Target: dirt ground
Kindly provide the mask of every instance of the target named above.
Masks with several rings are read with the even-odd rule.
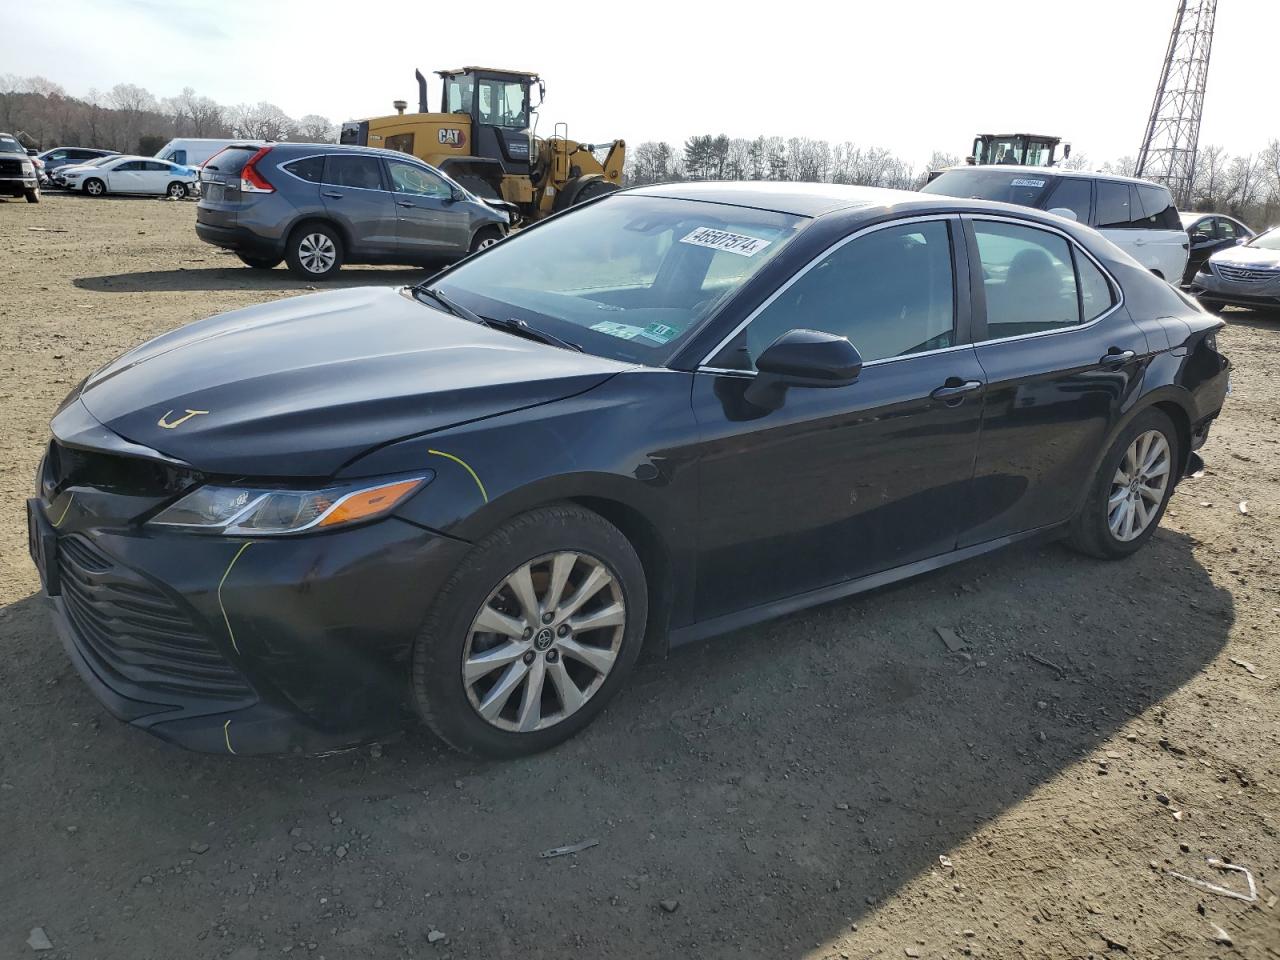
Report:
[[[83,686],[53,634],[27,553],[23,509],[54,405],[88,371],[147,337],[215,312],[307,290],[282,269],[263,275],[196,241],[193,203],[49,196],[40,205],[0,202],[0,919],[0,958],[37,956],[26,940],[40,926],[54,946],[42,956],[85,958],[615,957],[620,958],[1120,957],[1280,957],[1280,320],[1232,310],[1221,343],[1234,362],[1233,393],[1205,451],[1208,472],[1180,487],[1163,528],[1139,556],[1113,565],[1082,558],[1057,545],[1009,550],[892,588],[740,632],[641,667],[629,688],[586,734],[552,753],[513,763],[461,760],[419,729],[378,747],[320,759],[251,760],[188,754],[114,721]],[[1247,891],[1245,875],[1209,867],[1210,856],[1249,868],[1258,886],[1254,904],[1199,889],[1169,871]],[[414,271],[352,268],[342,284],[405,282]],[[589,839],[599,844],[573,856],[541,860],[540,850]],[[936,627],[956,629],[967,649],[949,655]]]

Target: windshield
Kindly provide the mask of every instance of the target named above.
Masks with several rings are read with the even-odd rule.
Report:
[[[1246,245],[1252,247],[1270,250],[1280,250],[1280,227],[1270,229],[1248,241]]]
[[[514,236],[444,275],[438,285],[446,296],[484,317],[500,321],[514,320],[576,344],[597,355],[656,366],[663,364],[706,317],[766,264],[808,219],[791,215],[691,200],[620,195],[586,206]]]
[[[100,166],[108,162],[119,158],[115,156],[108,155],[79,163],[78,166]]]
[[[1054,179],[1034,171],[1018,170],[1003,171],[1002,170],[948,170],[923,187],[921,192],[963,198],[970,198],[1011,203],[1036,208]]]
[[[26,152],[19,141],[11,136],[4,135],[0,137],[0,152],[25,154]]]

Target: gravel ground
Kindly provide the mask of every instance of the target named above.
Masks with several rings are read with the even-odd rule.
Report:
[[[888,589],[740,632],[643,666],[617,702],[585,735],[546,756],[500,764],[461,760],[416,728],[386,744],[321,759],[251,760],[188,754],[115,722],[84,688],[54,637],[26,550],[23,509],[54,405],[89,370],[145,338],[214,312],[307,290],[283,271],[255,273],[195,240],[193,203],[47,196],[42,204],[0,203],[0,399],[4,413],[0,493],[0,957],[37,956],[27,939],[38,926],[53,946],[43,956],[76,958],[619,957],[1280,957],[1280,590],[1275,579],[1280,558],[1280,320],[1233,310],[1220,341],[1234,362],[1234,393],[1205,450],[1206,475],[1180,486],[1162,530],[1137,558],[1106,565],[1052,546],[1008,550]],[[1244,875],[1212,869],[1209,856],[1248,867],[1258,886],[1254,904],[1199,889],[1169,871],[1247,890]],[[342,284],[403,283],[414,271],[357,267],[341,274]],[[572,856],[541,860],[539,851],[588,839],[599,844]],[[935,628],[955,629],[967,649],[949,654]]]

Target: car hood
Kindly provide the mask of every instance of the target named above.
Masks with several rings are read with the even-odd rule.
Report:
[[[1214,254],[1210,259],[1215,263],[1225,263],[1233,265],[1257,267],[1274,269],[1280,266],[1280,251],[1242,245],[1229,247]]]
[[[197,321],[143,344],[94,373],[81,388],[80,399],[91,415],[121,437],[213,474],[270,477],[327,477],[364,452],[388,442],[583,393],[632,365],[539,343],[459,319],[388,288],[356,288],[281,300]]]

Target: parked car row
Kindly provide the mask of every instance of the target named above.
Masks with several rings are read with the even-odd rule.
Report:
[[[146,157],[122,155],[108,155],[81,164],[61,166],[54,174],[54,182],[68,190],[79,191],[95,198],[109,194],[162,195],[178,198],[184,197],[198,189],[199,175],[196,169]]]
[[[436,265],[458,259],[501,240],[511,226],[507,204],[475,196],[434,167],[402,152],[332,144],[245,143],[230,145],[204,163],[201,173],[201,198],[196,211],[196,233],[203,241],[235,252],[247,266],[270,270],[285,260],[293,273],[311,280],[330,278],[346,263]]]

